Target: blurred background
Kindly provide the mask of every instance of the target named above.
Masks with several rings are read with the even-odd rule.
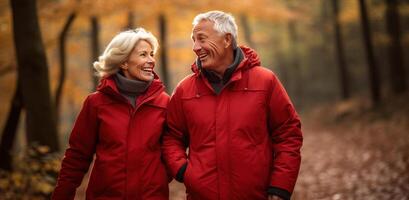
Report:
[[[302,167],[292,199],[409,199],[409,94],[409,0],[241,0],[231,1],[209,0],[192,1],[182,0],[118,0],[114,1],[92,0],[0,0],[0,165],[0,199],[48,199],[54,187],[60,164],[72,126],[86,96],[95,90],[97,83],[92,66],[112,38],[119,32],[130,28],[143,27],[159,38],[160,49],[156,57],[156,71],[164,82],[170,95],[178,82],[191,72],[190,67],[195,58],[190,37],[193,18],[199,13],[211,10],[222,10],[234,14],[239,30],[239,43],[255,49],[261,58],[263,66],[275,72],[283,83],[302,118],[304,139]],[[171,200],[184,199],[185,187],[174,180],[171,184]],[[77,199],[83,199],[87,181],[87,176],[77,192]]]

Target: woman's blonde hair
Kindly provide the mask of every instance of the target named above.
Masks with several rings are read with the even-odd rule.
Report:
[[[155,36],[151,33],[142,28],[137,28],[135,29],[121,32],[114,37],[108,45],[101,56],[99,56],[98,61],[94,62],[93,65],[99,77],[105,77],[111,75],[115,73],[119,70],[121,63],[125,62],[137,43],[141,40],[147,41],[152,47],[154,54],[159,47],[158,41]]]

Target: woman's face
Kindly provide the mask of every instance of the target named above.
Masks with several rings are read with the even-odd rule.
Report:
[[[154,53],[152,47],[148,42],[144,40],[139,40],[136,44],[134,48],[130,54],[128,60],[124,62],[121,66],[121,70],[122,70],[126,78],[136,80],[146,81],[150,81],[154,78],[153,69],[155,65]]]

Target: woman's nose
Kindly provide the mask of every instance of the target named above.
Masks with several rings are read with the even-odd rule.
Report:
[[[152,56],[148,56],[148,62],[150,63],[154,63],[155,61],[154,57]]]

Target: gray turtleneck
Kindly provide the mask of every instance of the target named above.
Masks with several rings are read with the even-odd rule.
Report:
[[[122,96],[124,96],[130,102],[133,107],[135,107],[136,103],[136,99],[141,93],[145,92],[152,82],[153,81],[147,81],[149,82],[144,81],[136,80],[129,79],[127,78],[119,72],[115,74],[114,79],[117,87]]]
[[[196,63],[199,69],[203,72],[205,76],[208,80],[214,90],[216,94],[220,94],[220,93],[226,84],[227,84],[231,77],[233,73],[244,58],[244,54],[240,48],[236,47],[233,51],[234,51],[234,58],[233,63],[228,66],[225,71],[223,77],[219,77],[216,73],[210,70],[203,69],[201,65],[201,63],[199,59],[196,60]]]

